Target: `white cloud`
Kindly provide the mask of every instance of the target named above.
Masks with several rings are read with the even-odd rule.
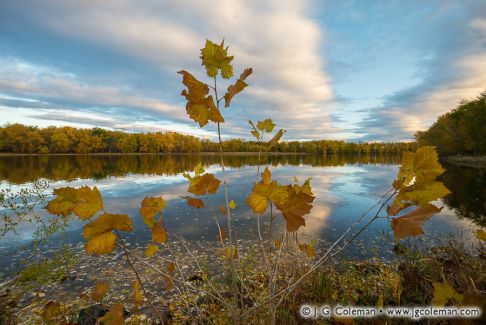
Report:
[[[219,3],[212,1],[187,0],[162,2],[156,1],[92,1],[88,2],[49,0],[35,7],[33,18],[40,24],[56,34],[105,46],[148,62],[165,73],[176,82],[181,77],[174,73],[183,66],[201,77],[203,72],[198,56],[206,37],[215,40],[225,38],[230,46],[230,52],[235,55],[235,76],[247,66],[253,67],[254,73],[249,80],[250,86],[245,94],[240,95],[234,102],[239,110],[233,113],[239,119],[272,117],[283,127],[289,129],[288,135],[310,138],[321,137],[323,133],[334,131],[326,104],[333,98],[329,77],[326,72],[320,47],[323,40],[323,28],[310,19],[306,1],[295,0],[277,1],[256,1],[230,0]],[[42,78],[42,84],[64,89],[64,95],[73,99],[79,99],[87,94],[80,85],[67,83],[58,79]],[[141,106],[173,114],[179,108],[135,96],[127,101],[123,98],[124,104]],[[93,93],[93,101],[99,99],[117,106],[117,90],[107,85],[97,85],[88,91]],[[229,129],[241,127],[240,120],[228,124]],[[21,83],[16,85],[19,92],[26,85]]]

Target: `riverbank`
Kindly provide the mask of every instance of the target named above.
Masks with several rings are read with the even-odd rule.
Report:
[[[468,167],[479,168],[486,168],[486,156],[449,156],[442,159],[444,162],[452,164],[458,166]]]
[[[486,309],[486,253],[484,244],[480,244],[473,250],[456,241],[448,241],[439,246],[414,248],[398,244],[395,249],[396,257],[394,261],[386,261],[375,258],[367,260],[343,260],[338,263],[325,263],[295,289],[292,295],[285,297],[277,310],[277,324],[303,324],[298,312],[303,303],[315,304],[370,306],[430,306],[436,294],[435,286],[447,283],[457,294],[452,298],[446,297],[444,304],[475,306]],[[76,261],[69,266],[57,265],[63,269],[62,275],[40,284],[34,274],[27,278],[24,272],[4,283],[0,291],[0,324],[29,324],[42,322],[43,307],[50,301],[60,302],[60,314],[54,315],[53,322],[60,323],[95,324],[96,317],[101,317],[114,303],[122,303],[125,307],[125,324],[155,324],[156,318],[145,296],[139,308],[134,308],[132,282],[134,277],[121,252],[97,257],[89,257],[84,254],[82,244],[72,248]],[[168,323],[226,323],[230,321],[224,307],[216,300],[204,294],[202,289],[209,290],[204,279],[206,275],[199,275],[192,258],[184,253],[184,247],[174,245],[172,248],[180,258],[179,263],[185,278],[197,290],[184,293],[176,287],[168,289],[157,270],[166,270],[164,255],[148,260],[142,256],[142,247],[131,247],[135,256],[134,265],[140,272],[141,279],[151,293],[153,301]],[[247,285],[255,297],[264,297],[266,281],[263,270],[250,262],[254,261],[253,253],[259,248],[256,243],[242,242],[246,253],[240,256],[240,262],[249,281]],[[108,281],[109,290],[101,302],[93,301],[92,288],[97,281]],[[202,242],[190,248],[203,260],[213,256],[216,245],[206,245]],[[268,317],[266,309],[262,308],[244,318],[247,323],[260,323]],[[209,270],[207,275],[218,287],[224,279]],[[297,270],[295,260],[283,262],[280,267]],[[352,323],[352,319],[331,318],[331,324]],[[404,319],[375,319],[390,324],[402,324]],[[249,308],[256,302],[245,296],[242,302]],[[219,264],[213,266],[221,270],[225,263],[221,258]],[[149,261],[155,268],[147,268],[144,261]],[[440,323],[444,320],[432,320],[431,324]]]

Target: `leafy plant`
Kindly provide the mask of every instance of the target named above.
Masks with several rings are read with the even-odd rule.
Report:
[[[391,189],[380,198],[378,202],[361,216],[324,252],[319,251],[315,240],[303,243],[298,240],[297,231],[306,224],[304,216],[310,213],[315,196],[309,178],[301,183],[297,179],[291,184],[281,184],[273,177],[267,165],[259,178],[261,148],[275,146],[285,133],[284,129],[278,130],[269,141],[265,141],[265,135],[272,133],[276,124],[270,119],[249,123],[252,128],[250,132],[260,144],[255,182],[246,202],[255,215],[259,249],[256,263],[249,263],[250,255],[243,255],[238,243],[232,210],[236,208],[237,202],[230,198],[221,137],[221,125],[225,120],[220,110],[220,101],[225,100],[225,107],[229,107],[234,97],[248,86],[246,79],[253,73],[251,68],[245,69],[235,83],[229,86],[224,96],[218,96],[217,78],[230,79],[233,75],[232,59],[224,42],[217,44],[207,40],[205,46],[201,51],[201,60],[212,85],[204,83],[185,70],[181,70],[182,82],[185,87],[181,94],[186,100],[186,112],[193,121],[204,127],[210,122],[217,123],[221,179],[210,173],[206,173],[202,165],[198,164],[191,173],[183,173],[189,184],[187,191],[193,196],[182,196],[189,206],[198,209],[206,207],[204,199],[218,191],[222,182],[225,203],[217,206],[226,219],[226,230],[215,220],[223,253],[216,257],[223,260],[222,276],[208,277],[208,270],[201,266],[200,262],[183,240],[164,226],[164,216],[165,200],[161,197],[145,197],[141,203],[139,211],[141,218],[151,233],[151,241],[145,248],[144,255],[147,259],[139,258],[127,248],[120,232],[131,232],[134,228],[128,215],[105,212],[101,194],[97,188],[82,187],[77,189],[67,187],[54,190],[56,197],[46,205],[47,211],[65,218],[74,215],[85,222],[83,236],[86,241],[85,248],[87,254],[110,254],[117,247],[122,249],[128,264],[134,273],[133,290],[133,303],[136,310],[141,304],[144,295],[163,324],[163,317],[152,301],[153,294],[146,288],[131,259],[137,259],[145,266],[155,272],[164,283],[165,290],[178,289],[187,313],[191,310],[199,311],[199,307],[191,298],[193,292],[201,292],[227,312],[227,319],[237,324],[259,308],[263,308],[271,323],[276,323],[277,309],[284,299],[330,258],[342,252],[375,220],[382,217],[380,213],[386,208],[396,240],[423,233],[420,225],[440,210],[433,202],[448,194],[447,188],[436,179],[443,171],[433,147],[423,147],[412,153],[405,153],[401,167]],[[171,243],[178,241],[197,266],[198,274],[186,280],[180,260]],[[121,322],[123,318],[123,305],[114,303],[109,311],[99,322],[107,324]],[[272,239],[272,221],[281,215],[284,220],[282,232]],[[270,225],[266,241],[259,220],[269,209],[270,215]],[[168,252],[169,257],[165,259],[165,268],[156,267],[148,262],[148,258],[162,257],[162,251]],[[93,299],[100,300],[109,289],[99,281],[93,291]],[[252,288],[254,277],[258,277],[259,290]],[[398,217],[399,213],[413,206],[414,210]],[[349,238],[348,234],[359,225],[359,229]],[[246,272],[249,264],[253,266],[252,272]],[[370,219],[368,214],[374,210],[375,214]],[[359,224],[368,217],[368,221],[363,225]],[[191,321],[190,314],[184,321]],[[246,303],[244,299],[250,299],[252,303]]]

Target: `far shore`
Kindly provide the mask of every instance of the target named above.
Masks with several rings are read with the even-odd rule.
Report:
[[[45,154],[35,153],[14,153],[0,152],[0,157],[15,156],[111,156],[134,155],[219,155],[219,152],[190,152],[168,153],[164,152],[156,153],[112,153],[108,152],[98,153],[84,153],[86,154],[78,153],[49,153]],[[261,152],[260,154],[265,155],[306,155],[309,153],[283,152]],[[260,152],[224,152],[223,155],[259,155]]]
[[[444,157],[442,160],[447,163],[453,164],[459,166],[471,167],[478,168],[486,168],[486,156],[447,156],[449,157]]]

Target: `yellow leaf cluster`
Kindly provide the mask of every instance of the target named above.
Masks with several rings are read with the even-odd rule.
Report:
[[[229,86],[225,95],[224,96],[225,103],[225,107],[229,107],[232,99],[234,96],[244,90],[248,85],[249,84],[245,83],[245,79],[252,73],[252,69],[250,68],[246,68],[234,84]]]
[[[189,180],[189,185],[188,192],[197,195],[201,195],[212,194],[216,193],[220,185],[221,181],[216,178],[213,174],[205,173],[205,174],[192,177],[187,174],[185,175]]]
[[[187,88],[187,92],[184,88],[181,95],[185,97],[187,101],[186,106],[186,110],[191,119],[198,123],[201,127],[205,126],[208,122],[210,120],[217,123],[225,121],[215,104],[212,96],[207,96],[209,92],[209,87],[198,80],[187,71],[182,70],[177,73],[183,75],[183,83]]]
[[[206,40],[205,47],[201,49],[201,53],[202,65],[205,66],[208,77],[213,78],[217,76],[219,69],[221,72],[221,76],[225,79],[230,79],[233,75],[233,69],[231,64],[230,64],[234,57],[228,55],[227,51],[228,47],[225,48],[224,44],[224,40],[218,45],[209,40]]]
[[[434,146],[426,146],[418,149],[415,153],[407,152],[403,154],[403,161],[397,176],[392,185],[398,193],[392,204],[387,207],[387,215],[394,216],[404,209],[411,206],[417,206],[417,208],[404,216],[391,220],[391,225],[395,239],[401,239],[410,236],[416,236],[423,233],[420,225],[441,210],[430,203],[441,198],[450,193],[443,183],[435,179],[445,171],[438,161],[438,156]]]
[[[56,198],[50,201],[45,207],[49,213],[58,215],[67,216],[72,212],[82,220],[87,220],[98,212],[103,209],[103,204],[100,192],[95,186],[92,190],[88,185],[77,189],[71,187],[67,187],[56,189],[53,192]]]
[[[85,249],[87,254],[104,254],[111,253],[115,246],[115,241],[116,237],[113,233],[114,230],[128,231],[132,231],[132,223],[128,215],[104,213],[90,223],[84,226],[83,235],[87,242],[86,241]]]
[[[312,204],[314,197],[310,185],[310,179],[306,180],[302,186],[297,184],[282,186],[275,180],[271,180],[271,173],[267,167],[262,174],[262,179],[259,183],[255,183],[252,191],[246,201],[249,207],[257,214],[263,214],[266,210],[269,201],[272,203],[282,212],[282,216],[286,219],[286,229],[290,232],[297,231],[300,227],[305,225],[304,215],[309,213],[312,208]]]

